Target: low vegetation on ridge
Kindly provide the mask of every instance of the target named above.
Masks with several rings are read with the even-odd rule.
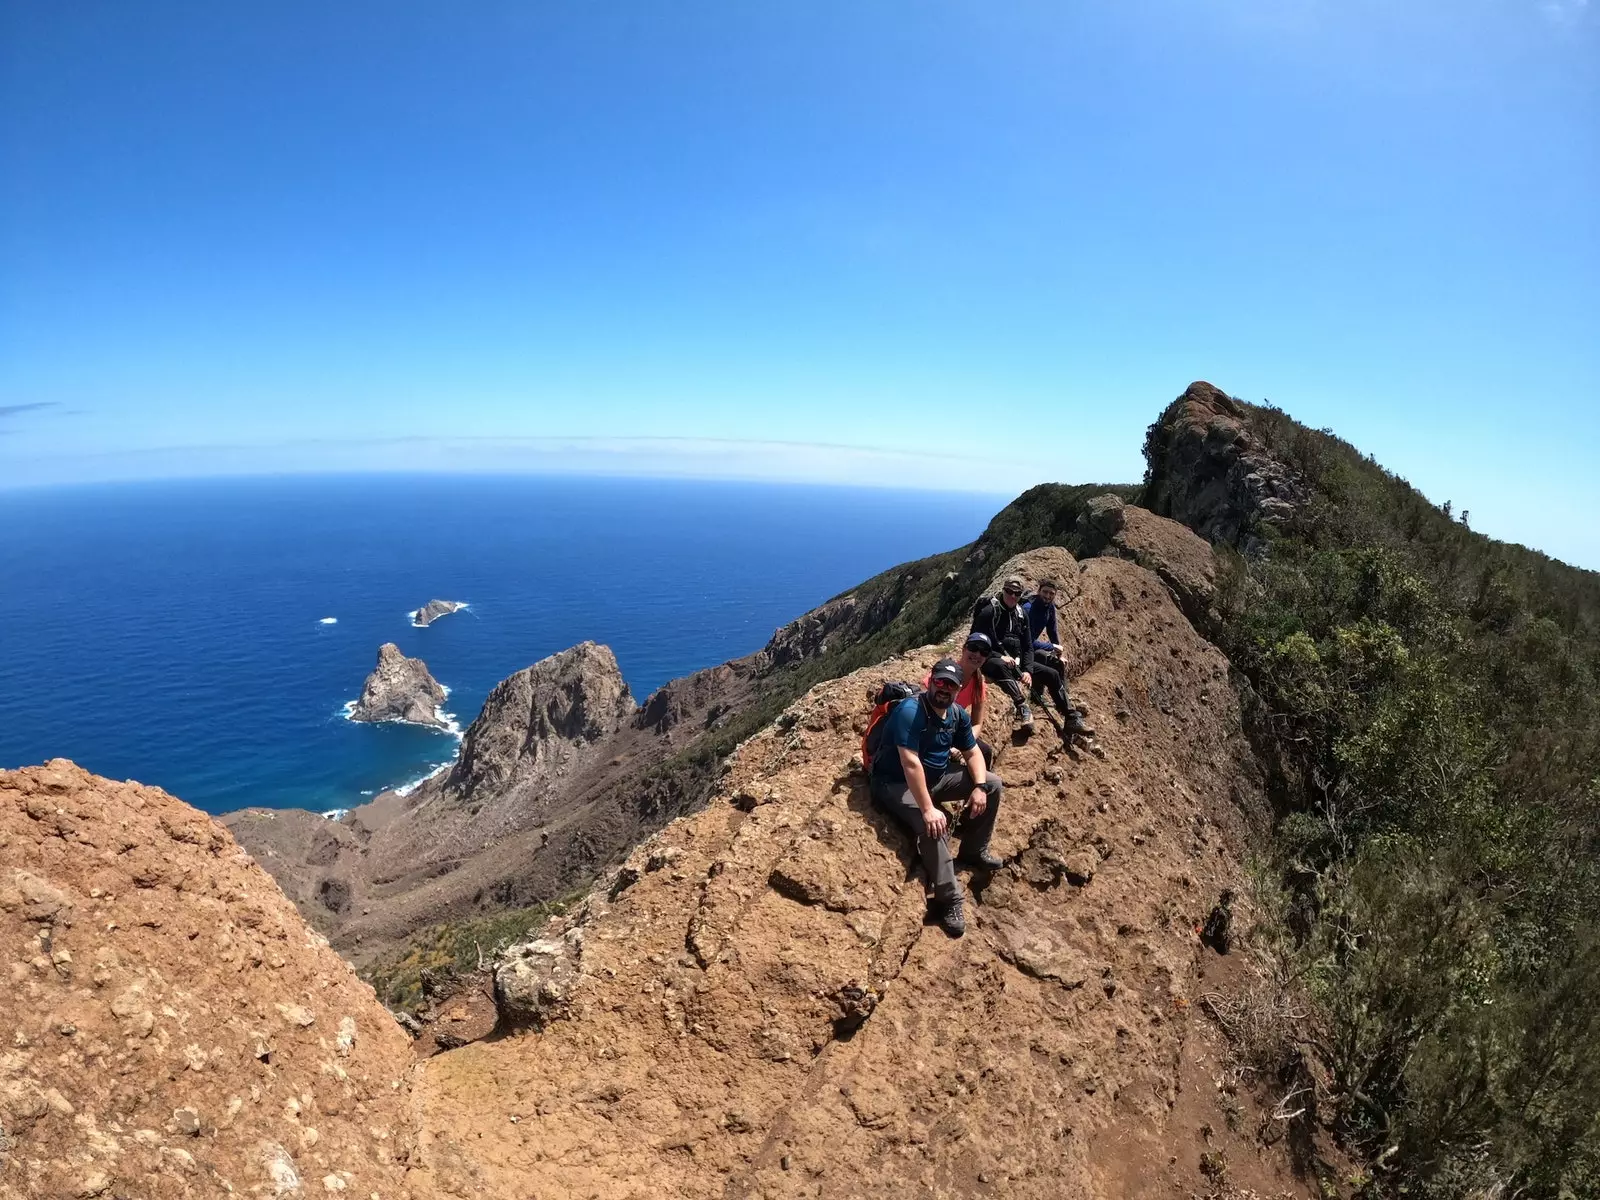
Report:
[[[1331,1129],[1369,1164],[1367,1186],[1375,1196],[1600,1196],[1600,681],[1600,576],[1485,537],[1331,434],[1305,429],[1274,408],[1249,408],[1251,430],[1310,486],[1311,500],[1268,537],[1269,553],[1248,559],[1226,552],[1212,633],[1252,691],[1254,735],[1278,813],[1274,851],[1279,903],[1272,915],[1281,1012],[1290,1014],[1261,1062],[1288,1091],[1301,1086],[1306,1117]]]

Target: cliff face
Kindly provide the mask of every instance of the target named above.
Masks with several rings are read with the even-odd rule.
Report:
[[[448,729],[448,724],[439,714],[439,707],[446,698],[446,690],[433,678],[422,660],[405,656],[394,643],[386,643],[380,647],[376,668],[365,680],[362,692],[351,713],[351,720],[370,722],[396,720]]]
[[[1223,657],[1193,630],[1155,573],[1114,557],[1075,564],[1064,550],[1043,549],[1004,564],[995,575],[1056,576],[1071,590],[1062,629],[1075,688],[1098,722],[1104,756],[1069,757],[1044,725],[1028,743],[1011,745],[1003,718],[989,721],[1007,786],[994,846],[1006,863],[990,880],[970,879],[969,933],[957,942],[923,923],[923,890],[907,835],[873,809],[855,758],[869,691],[886,678],[919,679],[948,642],[817,687],[737,751],[709,808],[666,826],[579,908],[506,956],[497,985],[513,1035],[430,1058],[418,1088],[426,1129],[423,1157],[441,1189],[549,1196],[1157,1195],[1212,1192],[1200,1156],[1226,1156],[1231,1186],[1278,1194],[1297,1187],[1276,1161],[1230,1130],[1250,1101],[1217,1089],[1212,1076],[1224,1050],[1197,1002],[1238,965],[1202,947],[1194,933],[1224,888],[1245,890],[1241,859],[1260,804]]]
[[[487,791],[499,795],[510,789],[547,784],[601,740],[615,733],[634,714],[635,706],[610,648],[586,642],[525,668],[496,685],[465,735],[459,758],[445,780],[444,790],[467,801]]]
[[[1265,529],[1285,521],[1309,499],[1309,490],[1295,472],[1276,459],[1250,429],[1245,408],[1209,383],[1195,382],[1162,413],[1147,442],[1149,473],[1144,503],[1152,512],[1181,522],[1211,542],[1232,545],[1251,555],[1265,551]]]
[[[343,953],[362,963],[430,924],[539,903],[577,888],[670,816],[679,796],[650,778],[651,771],[747,700],[756,674],[752,660],[740,660],[672,682],[636,709],[611,650],[589,641],[534,664],[498,684],[464,738],[454,767],[405,796],[390,792],[332,822],[303,810],[247,809],[222,818],[308,916]]]
[[[59,1197],[373,1194],[408,1195],[410,1049],[405,1036],[347,964],[310,930],[274,884],[220,824],[157,789],[97,778],[61,759],[43,767],[0,773],[0,935],[11,977],[0,997],[0,1197]]]

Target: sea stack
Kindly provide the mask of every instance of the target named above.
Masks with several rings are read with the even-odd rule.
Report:
[[[449,600],[434,599],[412,613],[413,625],[424,628],[440,617],[454,613],[465,607],[465,602]]]
[[[437,709],[446,697],[445,689],[434,679],[421,659],[406,657],[394,643],[386,643],[380,648],[376,667],[366,680],[361,695],[351,714],[352,720],[374,722],[395,720],[445,729],[450,727]]]

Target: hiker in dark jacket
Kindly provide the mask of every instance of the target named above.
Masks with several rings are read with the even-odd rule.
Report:
[[[1003,863],[988,849],[1003,790],[1000,778],[986,769],[967,711],[954,700],[964,681],[961,666],[952,659],[941,659],[931,671],[929,690],[901,701],[883,718],[883,730],[870,767],[871,796],[874,804],[912,832],[933,894],[927,910],[952,938],[964,933],[964,902],[953,864],[958,862],[993,871]],[[961,834],[961,851],[952,859],[948,839],[953,827]]]
[[[1020,726],[1025,733],[1031,733],[1035,725],[1026,692],[1033,684],[1034,647],[1026,613],[1021,606],[1025,588],[1019,577],[1005,579],[1001,592],[979,602],[974,611],[972,632],[985,634],[994,649],[983,668],[984,675],[998,684],[1013,701]]]
[[[1031,698],[1037,704],[1043,693],[1049,692],[1063,718],[1063,737],[1069,739],[1074,736],[1092,737],[1094,732],[1070,703],[1066,689],[1066,669],[1062,658],[1056,606],[1057,585],[1052,579],[1039,581],[1035,595],[1023,603],[1022,607],[1026,615],[1034,654]]]

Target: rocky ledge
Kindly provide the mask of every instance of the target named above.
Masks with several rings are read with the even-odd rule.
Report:
[[[466,602],[448,600],[434,599],[411,614],[414,626],[425,627],[442,616],[452,614],[466,607]]]
[[[366,680],[361,695],[351,714],[351,720],[371,722],[401,721],[444,729],[449,729],[448,722],[440,715],[439,708],[446,696],[446,690],[433,678],[422,660],[405,656],[394,643],[386,643],[380,648],[376,667]]]

